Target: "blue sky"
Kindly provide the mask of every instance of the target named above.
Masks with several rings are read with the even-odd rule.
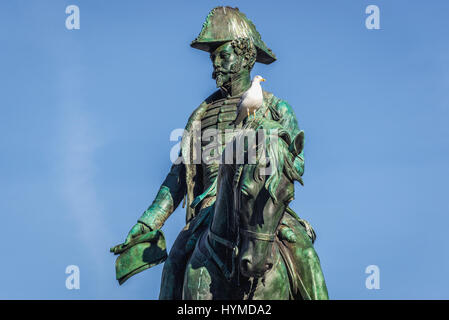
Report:
[[[108,1],[104,0],[42,1],[1,1],[0,8],[0,88],[0,210],[1,214],[0,235],[2,246],[0,299],[154,299],[158,296],[162,267],[158,266],[134,277],[120,287],[115,280],[114,256],[109,253],[109,247],[123,241],[130,228],[151,202],[170,167],[170,131],[183,127],[194,108],[215,89],[210,62],[207,53],[189,48],[190,41],[196,37],[209,10],[218,5],[238,6],[256,25],[263,39],[278,57],[278,61],[269,66],[257,64],[253,73],[268,78],[263,87],[291,104],[306,135],[304,187],[298,186],[292,207],[316,229],[318,237],[315,247],[320,257],[331,299],[449,299],[448,183],[449,177],[449,2],[441,0],[427,1],[340,0],[336,1]],[[179,207],[163,227],[169,247],[184,224],[185,212]],[[365,8],[371,4],[379,5],[381,30],[365,29]],[[81,30],[67,30],[65,8],[71,4],[80,6]],[[365,288],[365,267],[375,264],[380,268],[380,291]],[[80,267],[80,290],[67,290],[65,268],[73,264]]]

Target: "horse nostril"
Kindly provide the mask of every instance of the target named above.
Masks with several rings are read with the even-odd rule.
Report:
[[[250,268],[251,262],[247,259],[242,259],[241,262],[241,270],[244,272],[248,272]]]
[[[266,266],[266,270],[270,270],[273,266],[273,263],[267,263]]]

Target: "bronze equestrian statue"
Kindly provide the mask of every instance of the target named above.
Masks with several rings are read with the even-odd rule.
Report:
[[[124,243],[111,248],[112,252],[120,255],[116,262],[117,278],[121,284],[132,275],[165,260],[159,299],[329,299],[318,256],[313,246],[316,234],[308,222],[298,217],[288,205],[294,195],[294,181],[302,182],[304,167],[303,145],[304,137],[291,106],[285,101],[263,90],[263,103],[254,115],[236,125],[237,106],[243,94],[251,85],[251,70],[256,62],[270,64],[277,58],[262,40],[253,23],[238,8],[217,7],[210,12],[198,37],[191,43],[191,47],[209,52],[214,69],[213,74],[218,89],[202,102],[188,119],[181,145],[181,151],[152,203],[131,229]],[[265,147],[269,160],[228,164],[223,161],[229,149],[234,147],[242,136],[241,131],[250,128],[264,132],[268,138],[272,129],[278,132],[279,138],[268,142]],[[186,225],[177,238],[167,258],[163,234],[160,230],[166,220],[182,201],[186,205]],[[254,174],[262,167],[266,167],[270,164],[271,174],[263,175]],[[219,133],[211,139],[197,139],[212,130]]]

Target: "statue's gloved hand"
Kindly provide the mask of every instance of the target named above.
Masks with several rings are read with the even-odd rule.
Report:
[[[151,229],[147,226],[142,223],[138,222],[130,230],[124,243],[115,246],[110,249],[111,252],[115,254],[119,254],[126,250],[128,246],[132,241],[136,237],[151,231]]]
[[[285,240],[291,243],[295,243],[297,241],[297,237],[294,232],[291,228],[285,225],[281,225],[278,230],[278,235],[280,239],[281,240]]]
[[[306,231],[312,242],[313,243],[315,242],[316,238],[316,234],[314,230],[309,222],[303,219],[299,218],[299,222],[303,225]]]
[[[133,226],[129,232],[125,241],[122,245],[127,246],[132,240],[138,236],[146,233],[151,231],[151,229],[142,223],[138,222]]]

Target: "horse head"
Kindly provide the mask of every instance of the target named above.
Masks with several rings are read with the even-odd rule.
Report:
[[[263,118],[249,122],[244,130],[235,136],[234,142],[238,154],[239,150],[238,145],[243,146],[244,161],[235,165],[234,185],[233,192],[236,232],[239,239],[239,265],[241,273],[246,277],[260,277],[273,267],[275,254],[274,242],[276,237],[276,232],[287,205],[294,198],[294,180],[300,180],[300,176],[294,165],[294,159],[302,151],[304,143],[304,135],[303,130],[292,140],[287,132],[277,122]],[[256,132],[256,139],[248,139],[248,133],[252,130]]]

